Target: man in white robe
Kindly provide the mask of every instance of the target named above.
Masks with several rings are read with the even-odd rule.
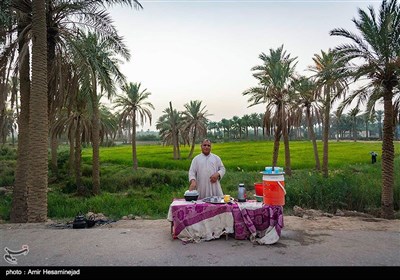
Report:
[[[223,196],[220,180],[224,175],[226,170],[219,156],[211,153],[211,141],[207,139],[202,141],[201,146],[202,153],[194,157],[191,163],[189,171],[189,183],[190,181],[189,191],[197,189],[199,195],[198,199],[202,199],[206,197],[215,196]]]

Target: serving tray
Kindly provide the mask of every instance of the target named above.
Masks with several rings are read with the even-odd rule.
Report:
[[[225,204],[224,199],[224,197],[222,196],[214,196],[210,197],[207,197],[201,200],[204,202],[214,204]],[[230,202],[234,202],[234,200],[231,196],[230,201]]]

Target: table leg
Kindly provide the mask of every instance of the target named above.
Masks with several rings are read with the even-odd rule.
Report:
[[[175,235],[174,224],[175,223],[171,222],[171,233],[172,239],[177,239],[177,237]]]

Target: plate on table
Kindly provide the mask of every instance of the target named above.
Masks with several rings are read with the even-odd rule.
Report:
[[[204,202],[215,204],[225,204],[224,199],[224,197],[222,196],[213,196],[211,197],[207,197],[202,200]],[[234,200],[231,196],[230,202],[233,202]]]

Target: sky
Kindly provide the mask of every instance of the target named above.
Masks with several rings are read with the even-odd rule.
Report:
[[[242,92],[258,84],[252,73],[251,68],[262,63],[258,56],[262,53],[269,54],[270,49],[276,49],[282,45],[291,58],[297,57],[296,73],[309,76],[308,66],[312,65],[313,56],[343,43],[350,43],[345,38],[329,35],[329,31],[335,28],[341,28],[358,33],[351,19],[358,18],[358,7],[365,11],[370,5],[377,12],[382,1],[267,1],[247,1],[201,0],[197,1],[139,0],[144,8],[139,10],[126,7],[116,7],[109,9],[115,25],[131,53],[131,60],[121,65],[121,70],[126,76],[128,82],[141,83],[141,88],[152,94],[148,99],[156,108],[152,111],[152,122],[139,127],[138,131],[156,130],[155,126],[158,119],[171,102],[174,109],[183,112],[185,104],[198,99],[210,115],[209,119],[216,122],[236,116],[241,117],[246,114],[263,113],[265,105],[258,105],[249,107],[248,96],[243,96]]]

